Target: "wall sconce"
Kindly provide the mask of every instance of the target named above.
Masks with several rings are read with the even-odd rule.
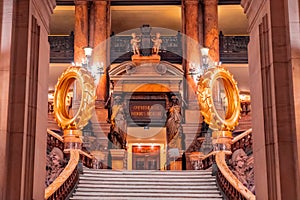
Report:
[[[251,112],[251,100],[250,93],[246,92],[241,92],[240,97],[241,108],[241,112],[242,116],[247,115]]]
[[[209,48],[206,48],[204,47],[199,50],[201,50],[202,58],[202,67],[204,71],[208,69],[209,65]]]
[[[206,48],[204,47],[200,49],[201,52],[202,62],[201,64],[191,63],[190,64],[190,71],[189,75],[191,75],[194,80],[196,75],[196,79],[195,81],[202,75],[203,75],[206,70],[211,67],[215,67],[214,66],[210,66],[209,52],[209,48]],[[217,65],[216,62],[215,65]]]
[[[90,57],[92,55],[92,51],[93,51],[92,47],[88,47],[90,46],[82,48],[84,49],[85,55],[86,57]]]
[[[81,64],[76,63],[76,66],[81,66],[89,71],[94,78],[95,80],[95,85],[97,85],[100,77],[101,77],[102,74],[104,74],[104,66],[103,62],[97,63],[92,65],[92,59],[93,48],[89,46],[83,48],[85,54],[85,58],[82,58]],[[71,64],[74,65],[74,63]]]

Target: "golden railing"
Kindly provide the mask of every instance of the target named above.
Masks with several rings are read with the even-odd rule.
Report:
[[[64,153],[70,153],[70,159],[67,165],[60,175],[55,179],[53,183],[48,186],[45,191],[45,199],[53,200],[57,200],[61,199],[64,200],[70,193],[79,179],[79,176],[77,168],[78,162],[81,161],[83,165],[89,168],[92,168],[92,164],[93,158],[90,154],[84,151],[80,150],[76,150],[72,150],[64,151]],[[50,149],[57,147],[63,151],[64,149],[63,137],[47,128],[47,144]]]
[[[63,171],[61,173],[53,182],[53,183],[48,186],[45,191],[45,199],[50,200],[64,200],[70,193],[74,187],[78,179],[79,174],[78,173],[77,167],[80,155],[78,150],[69,150],[70,155],[70,159],[67,165]]]
[[[62,152],[64,148],[63,137],[58,134],[54,132],[49,129],[47,129],[47,145],[50,149],[54,149],[52,148],[56,147],[62,150]]]
[[[244,200],[244,199],[253,200],[255,199],[255,195],[243,185],[227,166],[226,161],[231,157],[231,153],[239,149],[247,150],[252,149],[253,142],[252,137],[252,128],[235,137],[232,141],[231,148],[231,152],[223,151],[214,151],[208,154],[202,158],[202,169],[207,169],[216,163],[218,169],[217,176],[217,181],[219,186],[223,192],[229,199],[233,199]]]
[[[220,151],[216,153],[215,158],[216,160],[216,164],[218,168],[217,180],[219,187],[221,187],[226,196],[230,199],[245,200],[255,200],[256,198],[254,194],[243,185],[227,166],[225,159],[227,153],[224,151]]]
[[[253,140],[252,133],[252,129],[248,129],[248,130],[239,135],[234,138],[233,138],[231,147],[231,151],[233,152],[238,149],[243,149],[245,152],[250,149],[252,150]]]

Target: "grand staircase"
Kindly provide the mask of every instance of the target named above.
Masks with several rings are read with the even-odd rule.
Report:
[[[100,170],[84,168],[83,171],[79,178],[79,182],[73,196],[69,199],[76,200],[102,199],[104,200],[115,199],[113,200],[122,199],[127,199],[128,200],[135,199],[139,200],[144,199],[162,199],[160,200],[188,199],[219,200],[223,199],[216,185],[216,178],[211,175],[211,171],[133,171],[124,171]]]

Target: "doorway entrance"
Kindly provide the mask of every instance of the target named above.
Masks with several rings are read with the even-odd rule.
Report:
[[[160,146],[132,146],[132,154],[133,158],[132,169],[135,170],[159,170],[160,168]]]

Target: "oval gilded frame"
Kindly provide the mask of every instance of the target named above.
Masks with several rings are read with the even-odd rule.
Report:
[[[220,67],[216,67],[210,69],[206,71],[204,75],[200,77],[197,85],[198,95],[198,99],[200,106],[201,113],[204,117],[204,121],[209,124],[210,128],[214,130],[225,131],[230,131],[234,129],[238,125],[238,121],[240,117],[240,111],[241,109],[240,104],[239,91],[237,87],[237,84],[232,75],[229,71],[224,68]],[[228,105],[225,116],[220,116],[215,107],[213,97],[213,87],[216,82],[221,79],[223,81],[225,93],[228,100]]]
[[[95,101],[96,97],[95,92],[96,92],[94,84],[94,79],[87,70],[81,67],[72,66],[66,69],[59,78],[57,83],[55,87],[54,100],[54,116],[59,126],[64,130],[80,130],[87,124],[89,119],[91,118],[92,112],[95,107]],[[69,89],[71,85],[74,81],[78,81],[81,87],[81,101],[77,112],[72,116],[69,115],[66,109],[66,99]]]

